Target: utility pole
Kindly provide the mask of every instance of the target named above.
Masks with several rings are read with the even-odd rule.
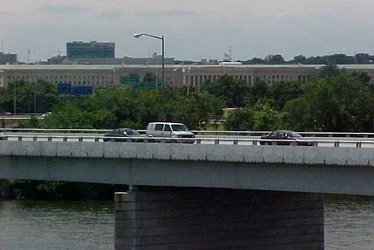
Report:
[[[29,48],[28,47],[27,54],[27,64],[29,64],[30,57],[28,56],[30,56],[30,52],[31,52]]]

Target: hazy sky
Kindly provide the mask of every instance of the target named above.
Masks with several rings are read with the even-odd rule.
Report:
[[[185,1],[165,0],[73,0],[0,0],[0,39],[3,45],[3,52],[18,54],[18,60],[27,61],[27,50],[30,49],[30,62],[44,60],[59,53],[66,55],[66,41],[89,41],[116,42],[116,57],[148,57],[154,52],[161,53],[161,41],[147,37],[134,38],[133,33],[144,32],[165,37],[165,56],[188,60],[213,59],[223,59],[225,53],[231,53],[234,60],[243,60],[258,57],[262,58],[270,54],[282,54],[287,61],[297,55],[313,56],[340,53],[350,55],[361,52],[374,54],[374,0],[191,0]]]

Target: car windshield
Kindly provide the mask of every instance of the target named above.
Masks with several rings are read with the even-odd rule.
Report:
[[[290,131],[289,133],[288,131],[289,136],[292,137],[303,137],[301,135],[295,132]]]
[[[170,125],[172,126],[172,130],[175,131],[188,131],[187,127],[181,124],[177,124],[179,125]]]
[[[141,134],[137,131],[135,130],[126,130],[127,135],[135,135],[136,136]]]

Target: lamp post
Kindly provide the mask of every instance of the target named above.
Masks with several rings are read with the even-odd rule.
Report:
[[[161,121],[165,121],[166,116],[165,111],[165,89],[165,65],[164,61],[165,57],[164,50],[164,36],[158,36],[150,34],[144,33],[136,33],[138,34],[134,34],[135,39],[136,38],[138,38],[141,36],[149,36],[149,37],[161,40],[162,44],[162,83],[161,87],[162,101],[161,120]]]
[[[13,95],[13,115],[16,115],[16,81],[14,81],[13,84],[13,89],[14,87],[13,92],[14,92]]]

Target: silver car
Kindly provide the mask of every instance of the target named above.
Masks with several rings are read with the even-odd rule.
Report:
[[[153,137],[155,142],[159,142],[163,140],[166,142],[174,142],[193,143],[195,142],[194,137],[195,139],[195,136],[193,132],[189,131],[187,127],[182,123],[166,122],[152,122],[148,124],[146,134],[149,137]]]

